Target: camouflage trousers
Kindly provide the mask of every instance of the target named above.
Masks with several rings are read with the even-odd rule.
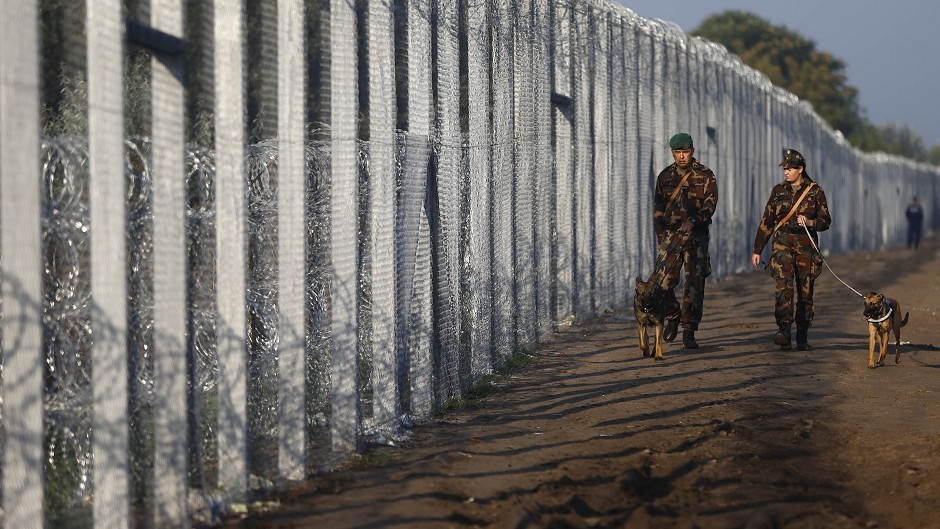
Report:
[[[668,316],[671,320],[678,316],[683,328],[696,331],[702,319],[703,309],[705,279],[712,273],[708,251],[709,238],[705,237],[693,237],[683,232],[665,232],[660,239],[656,262],[657,280],[665,292],[666,302],[673,306],[680,307],[679,312]],[[680,274],[684,268],[685,282],[681,308],[676,298],[675,287],[680,283]]]
[[[770,266],[776,289],[775,308],[775,317],[777,324],[789,326],[795,321],[799,325],[809,326],[814,316],[813,294],[815,280],[821,272],[822,264],[807,235],[784,234],[774,238]]]

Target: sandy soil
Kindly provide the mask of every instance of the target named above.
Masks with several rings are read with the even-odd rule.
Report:
[[[810,334],[814,352],[780,351],[773,343],[773,284],[768,272],[754,272],[708,284],[699,351],[684,350],[679,340],[667,346],[662,364],[641,357],[632,314],[617,314],[565,330],[538,349],[536,362],[498,383],[498,390],[415,429],[405,446],[374,448],[356,466],[316,477],[280,497],[281,509],[228,522],[226,528],[508,527],[750,528],[940,528],[940,263],[940,244],[933,238],[915,252],[906,249],[833,257],[828,264],[842,279],[861,292],[878,291],[899,300],[911,321],[903,330],[901,363],[893,364],[893,349],[884,368],[867,369],[867,328],[861,299],[826,270],[817,282],[817,317]]]

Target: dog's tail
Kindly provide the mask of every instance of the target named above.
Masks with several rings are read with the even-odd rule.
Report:
[[[909,314],[909,312],[907,312],[901,322],[901,327],[905,326],[908,322]]]

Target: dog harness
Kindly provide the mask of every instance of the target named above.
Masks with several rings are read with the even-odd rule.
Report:
[[[867,318],[867,321],[871,323],[879,323],[884,321],[891,317],[893,310],[890,303],[885,299],[885,304],[888,308],[886,315],[878,319]]]

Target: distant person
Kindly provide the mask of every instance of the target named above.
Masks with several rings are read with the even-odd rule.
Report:
[[[784,349],[791,349],[791,325],[795,319],[797,350],[803,351],[812,349],[807,340],[809,327],[814,317],[813,293],[815,280],[822,270],[822,260],[814,245],[818,239],[817,233],[829,229],[831,220],[825,193],[821,187],[808,176],[804,157],[795,149],[786,149],[783,161],[778,165],[784,169],[784,180],[773,187],[757,231],[753,248],[752,263],[755,268],[759,267],[762,249],[772,237],[770,264],[776,288],[775,315],[778,331],[774,337],[774,343]]]
[[[911,204],[907,208],[905,213],[908,223],[907,246],[909,248],[917,249],[920,241],[922,230],[924,214],[917,197],[913,197]]]
[[[656,269],[661,271],[661,284],[671,305],[680,307],[679,311],[668,316],[665,325],[664,340],[670,342],[675,339],[680,321],[683,328],[683,345],[687,350],[700,348],[693,335],[702,319],[705,281],[711,272],[708,250],[709,244],[709,230],[718,200],[718,185],[714,173],[694,158],[693,138],[687,133],[677,133],[670,139],[669,144],[674,161],[657,176],[654,198],[655,209],[653,222],[658,244]],[[684,296],[681,305],[677,304],[674,290],[679,281],[683,265],[685,276]]]

